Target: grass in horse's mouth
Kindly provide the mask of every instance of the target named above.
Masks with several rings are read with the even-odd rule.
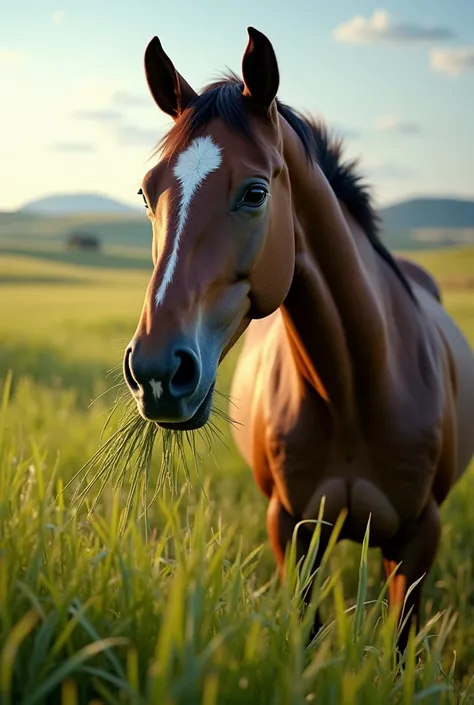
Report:
[[[123,380],[120,366],[110,371],[116,374],[117,383],[110,388],[117,390],[115,401],[103,427],[100,446],[96,453],[79,469],[63,489],[63,493],[75,480],[81,479],[73,494],[72,502],[77,512],[87,499],[92,488],[98,485],[98,489],[88,510],[89,516],[95,510],[106,488],[110,486],[120,493],[128,479],[129,489],[120,528],[122,532],[134,508],[142,506],[140,517],[145,517],[146,523],[148,509],[162,490],[167,480],[172,494],[179,494],[179,468],[183,467],[186,482],[190,482],[190,466],[185,447],[191,451],[191,460],[202,490],[205,491],[199,473],[199,457],[196,444],[196,435],[202,438],[210,452],[215,439],[225,444],[225,439],[220,428],[213,420],[212,416],[234,423],[225,411],[213,402],[211,417],[205,425],[195,431],[166,429],[151,421],[144,419],[140,414],[124,380]],[[149,496],[152,455],[157,439],[161,441],[161,461],[153,493]],[[104,434],[119,409],[123,410],[116,430],[106,441],[102,442]],[[227,396],[215,389],[215,394],[228,400]]]

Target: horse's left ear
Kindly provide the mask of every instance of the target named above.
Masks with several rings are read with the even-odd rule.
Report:
[[[249,39],[242,61],[242,72],[244,84],[243,94],[251,99],[256,109],[268,114],[273,102],[276,97],[279,85],[279,71],[276,56],[272,44],[264,34],[252,27],[247,27]]]
[[[155,36],[149,43],[146,49],[144,59],[146,79],[150,91],[159,108],[176,120],[189,103],[197,94],[176,70],[171,60],[163,50],[160,40]]]

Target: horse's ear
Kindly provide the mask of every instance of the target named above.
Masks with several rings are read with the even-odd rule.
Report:
[[[268,114],[278,91],[279,83],[279,71],[276,56],[272,44],[264,34],[252,27],[247,27],[249,39],[242,61],[242,72],[244,84],[243,94],[251,99],[256,108]]]
[[[176,70],[172,62],[163,49],[160,40],[155,36],[149,43],[145,51],[144,61],[146,78],[149,89],[155,101],[159,108],[176,120],[192,99],[196,96],[195,92]]]

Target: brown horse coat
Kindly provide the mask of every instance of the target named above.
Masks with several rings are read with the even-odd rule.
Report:
[[[331,141],[321,126],[305,120],[275,99],[280,78],[273,48],[266,37],[252,28],[242,65],[243,81],[232,77],[209,87],[198,97],[176,70],[155,37],[145,53],[146,78],[157,105],[175,119],[175,125],[165,138],[161,160],[145,177],[142,192],[154,230],[154,271],[137,331],[125,354],[124,372],[142,415],[164,427],[182,430],[203,426],[209,416],[218,364],[248,327],[232,385],[236,443],[270,502],[266,525],[277,562],[283,567],[285,549],[299,520],[317,518],[322,497],[326,497],[325,520],[334,523],[343,508],[349,510],[341,537],[361,541],[371,516],[371,545],[381,547],[387,574],[402,563],[389,595],[391,606],[398,610],[409,585],[429,572],[437,550],[440,533],[439,507],[470,461],[474,447],[474,362],[468,343],[441,304],[438,287],[427,271],[408,261],[396,261],[381,243],[371,202],[352,165],[342,164],[340,146]],[[303,526],[298,535],[299,558],[307,552],[312,531]],[[417,617],[423,581],[406,601]],[[325,528],[318,562],[330,533]],[[405,629],[399,642],[403,649],[409,632]]]

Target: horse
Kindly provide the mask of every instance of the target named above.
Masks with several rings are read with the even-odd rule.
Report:
[[[156,36],[147,44],[144,59],[146,82],[157,107],[173,120],[157,149],[157,163],[144,176],[140,190],[153,232],[153,269],[137,329],[124,354],[123,374],[142,417],[165,429],[184,432],[205,426],[211,414],[218,366],[243,335],[231,388],[235,443],[261,491],[268,497],[267,532],[282,581],[285,577],[285,553],[297,527],[297,560],[306,557],[324,496],[324,522],[314,568],[319,565],[336,518],[347,512],[339,538],[362,543],[370,516],[370,546],[379,548],[389,585],[389,608],[399,621],[397,648],[405,650],[412,624],[418,629],[422,587],[436,557],[441,533],[440,507],[470,462],[474,447],[474,367],[472,350],[441,302],[440,288],[429,272],[410,260],[397,259],[382,242],[380,220],[356,162],[344,161],[342,140],[330,134],[325,124],[291,108],[277,98],[280,78],[276,55],[269,38],[251,26],[242,60],[242,76],[228,72],[197,94],[175,67]],[[321,628],[321,616],[315,612],[313,635]],[[402,621],[403,604],[412,618]]]

